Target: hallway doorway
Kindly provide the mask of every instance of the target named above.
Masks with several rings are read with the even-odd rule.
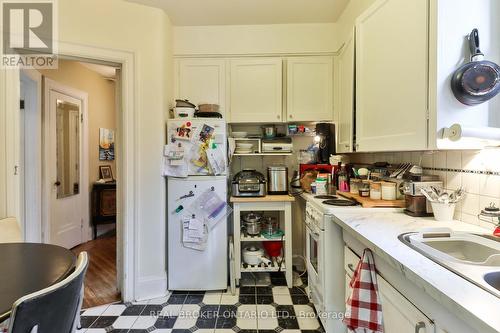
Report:
[[[90,61],[84,59],[60,58],[58,69],[35,71],[38,76],[38,95],[31,101],[26,91],[26,73],[21,73],[21,94],[27,116],[30,105],[41,104],[38,108],[33,107],[33,114],[40,116],[36,125],[27,117],[21,121],[21,146],[26,152],[36,150],[39,154],[40,165],[32,167],[27,160],[21,164],[22,179],[35,170],[40,183],[26,181],[24,192],[25,215],[35,214],[29,204],[30,196],[41,196],[41,207],[33,220],[26,219],[25,233],[34,237],[24,237],[28,241],[39,241],[63,246],[77,253],[88,250],[90,257],[90,265],[85,284],[84,306],[88,307],[120,301],[124,268],[122,259],[124,254],[123,243],[120,239],[123,235],[117,212],[117,190],[119,183],[116,158],[121,158],[114,139],[120,134],[119,112],[121,105],[121,88],[120,80],[121,66],[116,64]],[[39,131],[31,131],[29,127],[40,127]],[[98,196],[94,195],[96,188],[101,190]],[[31,148],[34,141],[40,146]],[[43,95],[44,104],[39,103]],[[41,174],[42,164],[45,171]]]

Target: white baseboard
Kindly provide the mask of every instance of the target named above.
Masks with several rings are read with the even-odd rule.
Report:
[[[163,276],[148,276],[140,278],[136,286],[135,296],[135,300],[139,301],[162,297],[168,295],[167,284],[167,278],[166,274]]]

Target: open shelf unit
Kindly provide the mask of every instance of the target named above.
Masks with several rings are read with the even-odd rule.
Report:
[[[242,248],[247,244],[254,244],[257,242],[282,241],[283,245],[282,256],[284,256],[281,266],[281,271],[285,272],[288,287],[291,288],[293,284],[292,270],[286,270],[286,263],[292,263],[292,214],[291,209],[292,203],[295,199],[287,195],[279,196],[274,196],[241,198],[243,197],[231,197],[231,202],[233,206],[234,253],[232,267],[235,273],[234,275],[235,283],[238,284],[242,273],[249,272],[276,272],[280,271],[280,266],[276,258],[272,258],[272,264],[268,265],[263,263],[251,266],[244,263],[242,259]],[[280,227],[284,234],[283,238],[269,239],[262,236],[251,236],[241,229],[242,225],[242,215],[248,212],[263,212],[264,214],[272,212],[273,215],[279,215]]]

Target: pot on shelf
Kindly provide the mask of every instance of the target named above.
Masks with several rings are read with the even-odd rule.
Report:
[[[255,236],[260,235],[261,231],[261,227],[262,215],[252,212],[249,213],[244,215],[243,215],[242,219],[248,235]]]
[[[242,251],[242,256],[243,262],[249,265],[258,265],[262,263],[269,264],[272,262],[264,255],[264,251],[263,249],[256,246],[247,246],[249,247],[245,247]]]

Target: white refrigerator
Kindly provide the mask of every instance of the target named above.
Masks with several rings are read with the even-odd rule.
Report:
[[[167,198],[168,266],[168,289],[189,291],[204,290],[222,290],[227,288],[228,278],[228,231],[227,218],[221,219],[208,233],[204,250],[187,247],[183,241],[183,222],[187,215],[191,215],[190,207],[200,195],[210,190],[215,192],[222,200],[227,201],[227,178],[226,174],[214,176],[198,166],[190,165],[188,174],[186,178],[172,177],[167,178]],[[215,144],[223,150],[226,156],[226,125],[223,120],[207,119],[195,119],[193,120],[172,120],[168,122],[168,139],[170,143],[190,145],[185,139],[178,139],[179,133],[178,129],[189,127],[192,135],[200,136],[199,129],[207,125],[215,130],[212,134],[211,144]],[[197,137],[191,137],[190,141],[197,141]],[[189,158],[187,163],[191,164]]]

